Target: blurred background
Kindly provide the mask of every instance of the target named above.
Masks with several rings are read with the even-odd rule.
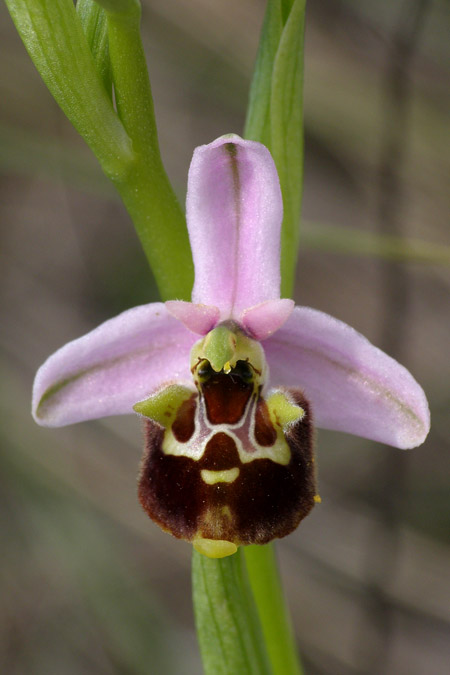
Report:
[[[310,0],[307,15],[305,91],[306,160],[302,234],[295,299],[350,323],[408,367],[429,394],[433,429],[423,448],[404,452],[342,434],[318,431],[317,450],[322,502],[293,535],[276,545],[306,675],[444,675],[450,668],[449,611],[450,602],[448,436],[449,379],[450,375],[448,302],[450,285],[448,236],[450,3],[446,0]],[[201,666],[195,639],[190,594],[190,547],[164,534],[143,514],[136,499],[136,475],[141,452],[141,428],[135,417],[112,418],[57,430],[39,429],[29,415],[31,386],[36,369],[53,350],[130,306],[156,300],[156,290],[129,218],[89,151],[52,100],[21,44],[3,3],[0,7],[0,115],[1,355],[0,590],[0,671],[8,675],[200,674]],[[143,0],[143,36],[152,83],[163,158],[182,202],[192,149],[226,132],[242,132],[248,91],[264,9],[262,0],[229,0],[225,3],[202,0]]]

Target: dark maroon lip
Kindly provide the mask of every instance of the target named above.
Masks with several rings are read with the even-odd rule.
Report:
[[[231,541],[237,545],[266,543],[277,537],[283,537],[294,530],[315,504],[316,487],[315,483],[311,419],[308,403],[299,392],[292,390],[291,395],[299,406],[305,409],[306,416],[294,424],[285,435],[291,454],[289,464],[282,465],[267,458],[259,458],[247,463],[242,463],[235,441],[225,432],[219,431],[211,437],[201,458],[196,460],[191,457],[163,454],[163,430],[148,420],[146,424],[146,446],[139,483],[139,498],[148,515],[165,530],[180,538],[190,541],[200,538]],[[239,472],[233,481],[206,482],[202,479],[201,470],[224,471],[238,468]],[[261,434],[269,440],[268,429]]]
[[[217,432],[209,439],[204,452],[200,460],[198,460],[199,470],[204,469],[212,471],[222,471],[242,467],[242,463],[235,442],[231,436],[224,432]]]

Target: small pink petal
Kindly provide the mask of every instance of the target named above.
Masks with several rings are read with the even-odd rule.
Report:
[[[175,379],[179,381],[190,381],[189,357],[191,347],[198,338],[173,317],[161,302],[133,308],[102,324],[88,334],[65,345],[50,357],[40,368],[34,381],[32,411],[35,419],[40,425],[57,427],[85,420],[118,414],[133,413],[132,405],[145,398],[164,383]]]
[[[183,323],[188,329],[197,334],[206,335],[209,331],[213,329],[218,322],[220,317],[220,312],[217,307],[202,304],[198,304],[182,301],[167,301],[165,305],[170,314]]]
[[[319,427],[347,432],[405,449],[420,445],[428,435],[430,420],[428,406],[424,392],[406,368],[374,346],[364,337],[346,324],[322,312],[305,307],[296,307],[284,326],[264,343],[273,384],[301,388],[311,403],[314,420]]]
[[[242,314],[240,321],[247,332],[253,337],[258,340],[263,340],[267,338],[279,329],[287,320],[291,314],[294,308],[294,302],[289,299],[281,299],[277,300],[270,300],[245,310]]]
[[[219,306],[222,319],[233,318],[238,319],[243,310],[267,300],[279,298],[280,286],[280,232],[282,217],[282,199],[277,172],[269,151],[260,143],[244,140],[235,135],[227,135],[195,150],[189,172],[186,207],[188,227],[195,267],[195,282],[192,296],[193,302]]]

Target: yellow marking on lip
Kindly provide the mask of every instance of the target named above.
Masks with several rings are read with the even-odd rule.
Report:
[[[319,496],[321,495],[316,494],[314,497],[314,502],[317,503],[321,503],[322,501],[321,497]]]
[[[224,540],[205,539],[205,538],[194,539],[193,546],[196,551],[210,558],[222,558],[236,553],[237,547],[234,543]]]
[[[214,471],[205,469],[201,470],[201,477],[204,482],[209,485],[213,485],[220,482],[231,483],[239,477],[240,470],[237,466],[233,468],[228,470]]]

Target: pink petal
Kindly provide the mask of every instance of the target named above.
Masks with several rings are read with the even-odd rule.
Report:
[[[247,332],[253,337],[258,340],[263,340],[267,338],[279,329],[284,324],[291,314],[294,308],[294,302],[289,299],[281,299],[277,300],[270,300],[245,310],[242,314],[240,321]]]
[[[209,331],[213,329],[218,322],[220,317],[220,312],[217,307],[200,304],[196,304],[183,301],[167,301],[165,305],[170,314],[180,321],[190,330],[195,333],[202,335],[206,335]]]
[[[305,307],[296,307],[292,315],[281,329],[264,343],[273,384],[301,388],[310,401],[317,426],[330,429],[343,431],[406,449],[422,444],[429,430],[429,409],[423,390],[406,369],[373,345],[364,337],[346,324],[324,313]]]
[[[170,315],[162,302],[132,308],[104,323],[86,335],[67,344],[50,357],[40,368],[34,381],[32,410],[35,421],[44,426],[61,426],[85,420],[118,414],[133,413],[132,405],[146,397],[165,382],[191,380],[189,365],[190,349],[198,337],[190,332],[178,321]]]
[[[218,306],[221,311],[221,319],[238,318],[244,309],[272,299],[279,299],[280,285],[280,230],[282,218],[282,200],[277,172],[269,151],[262,144],[244,140],[234,134],[220,138],[208,145],[201,146],[195,150],[189,171],[187,201],[186,205],[188,226],[195,267],[195,282],[192,297],[193,302]]]

